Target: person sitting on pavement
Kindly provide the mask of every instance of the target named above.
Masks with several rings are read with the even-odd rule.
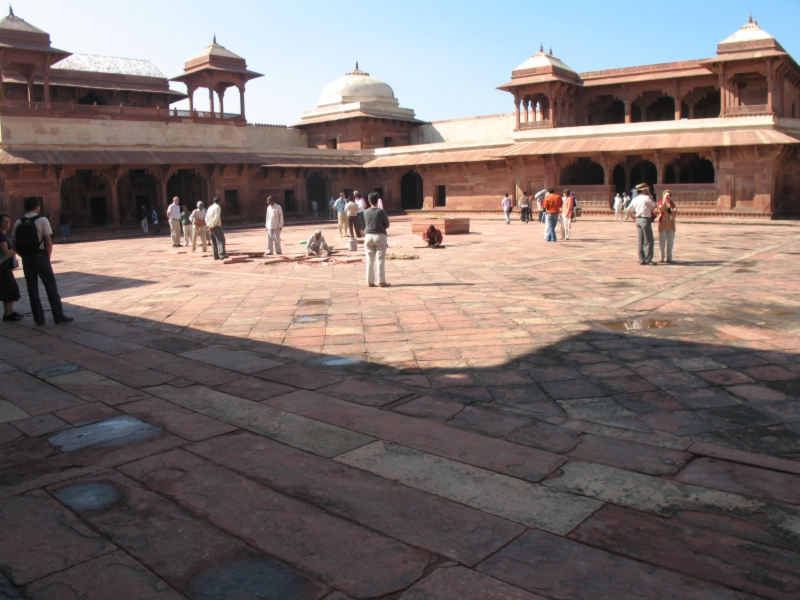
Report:
[[[424,231],[422,235],[422,239],[427,243],[429,247],[436,248],[440,247],[443,240],[443,236],[440,230],[437,229],[434,225],[430,225],[427,230]]]
[[[321,230],[317,229],[308,239],[306,247],[306,256],[320,256],[323,249],[330,255],[333,249],[327,244],[322,234]]]

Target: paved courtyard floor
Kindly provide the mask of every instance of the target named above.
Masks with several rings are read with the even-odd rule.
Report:
[[[545,244],[540,224],[504,223],[501,217],[472,221],[473,234],[447,237],[445,250],[424,250],[405,219],[392,225],[389,253],[420,258],[387,261],[388,288],[366,288],[363,263],[314,265],[258,259],[224,265],[199,252],[173,249],[165,236],[57,245],[53,259],[71,325],[2,324],[0,336],[0,598],[116,600],[139,599],[360,599],[447,600],[800,598],[800,227],[793,224],[679,224],[674,265],[638,266],[631,222],[578,221],[570,241]],[[263,251],[266,237],[260,229],[228,233],[231,251]],[[285,253],[298,252],[311,227],[291,226],[283,231]]]

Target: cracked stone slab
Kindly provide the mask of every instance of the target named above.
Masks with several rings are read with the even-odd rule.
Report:
[[[63,431],[50,438],[49,442],[64,452],[68,452],[79,449],[119,440],[141,432],[159,430],[159,428],[129,415],[125,415],[96,423]]]
[[[336,461],[361,469],[404,484],[531,527],[535,527],[561,535],[565,535],[601,506],[600,502],[566,493],[558,493],[543,486],[409,448],[382,441],[375,442],[337,457]]]
[[[374,441],[372,437],[313,419],[247,400],[200,386],[181,388],[165,385],[147,389],[150,394],[175,403],[189,409],[289,445],[327,457],[333,457]]]
[[[561,467],[563,476],[546,480],[543,484],[548,487],[663,516],[671,516],[682,511],[700,512],[748,521],[757,525],[795,549],[800,548],[800,510],[790,507],[748,498],[734,494],[681,483],[601,465],[584,463],[567,463]],[[760,532],[742,528],[738,535],[756,541],[761,541]],[[721,523],[711,520],[709,528],[722,527]]]

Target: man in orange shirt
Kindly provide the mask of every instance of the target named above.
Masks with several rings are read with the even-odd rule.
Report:
[[[546,212],[547,226],[546,241],[557,242],[555,230],[561,211],[563,203],[561,195],[555,193],[553,188],[549,188],[549,193],[542,203],[543,208]]]

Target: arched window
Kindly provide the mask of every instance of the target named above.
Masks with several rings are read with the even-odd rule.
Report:
[[[600,185],[604,184],[605,175],[603,167],[588,157],[579,158],[562,170],[560,180],[560,185]]]

